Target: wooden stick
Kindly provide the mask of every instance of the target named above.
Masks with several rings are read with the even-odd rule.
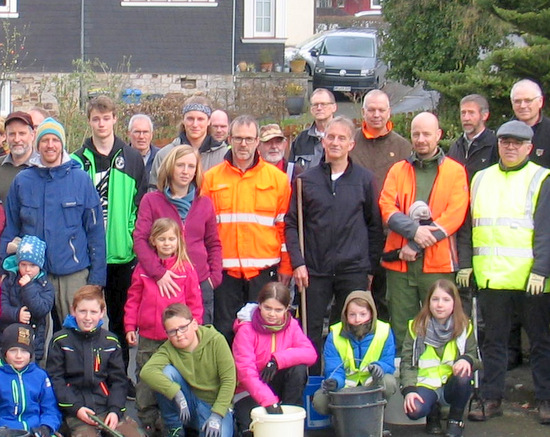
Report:
[[[303,198],[302,193],[303,189],[302,184],[302,178],[296,178],[297,197],[298,231],[300,251],[305,260],[304,230],[303,215]],[[299,288],[300,296],[302,329],[307,337],[308,332],[307,325],[306,289],[302,284]]]

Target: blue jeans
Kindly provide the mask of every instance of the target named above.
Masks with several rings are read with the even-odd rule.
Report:
[[[191,416],[191,420],[186,426],[200,431],[204,424],[210,416],[212,406],[198,398],[193,392],[191,388],[174,366],[169,365],[164,368],[163,372],[170,380],[179,384],[189,406]],[[156,392],[158,402],[164,424],[167,429],[173,429],[183,426],[179,418],[179,410],[174,401]],[[233,437],[233,414],[229,409],[222,420],[221,433],[221,437]],[[200,432],[200,436],[203,437],[204,433]]]

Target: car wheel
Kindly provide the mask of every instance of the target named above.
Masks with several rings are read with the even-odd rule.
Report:
[[[306,73],[310,76],[314,75],[313,74],[313,73],[312,69],[310,65],[306,63],[305,70]]]

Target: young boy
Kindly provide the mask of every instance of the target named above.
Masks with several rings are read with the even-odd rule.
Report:
[[[231,351],[224,337],[210,325],[200,327],[185,304],[173,304],[164,309],[163,322],[168,339],[142,368],[140,378],[159,394],[157,398],[168,437],[185,437],[185,426],[199,431],[208,437],[233,437],[233,415],[230,408],[236,384],[236,369]]]
[[[61,415],[58,409],[55,395],[47,373],[31,360],[34,352],[32,338],[34,334],[32,328],[25,324],[16,323],[9,326],[4,330],[2,338],[2,359],[0,363],[0,414],[0,426],[5,427],[30,431],[35,435],[42,437],[50,437],[59,427],[61,423]]]
[[[71,311],[63,323],[64,329],[54,334],[48,354],[47,367],[61,409],[73,437],[96,437],[99,431],[96,424],[88,415],[97,415],[108,426],[122,433],[126,437],[137,437],[142,436],[135,421],[128,417],[124,417],[127,388],[127,380],[120,345],[115,335],[101,328],[105,311],[105,302],[100,287],[87,285],[78,290],[74,296]]]
[[[2,283],[2,313],[0,319],[0,331],[8,325],[17,322],[34,326],[36,335],[33,341],[35,356],[37,363],[44,355],[46,336],[46,324],[47,318],[53,306],[55,293],[53,286],[48,280],[46,273],[42,270],[45,260],[46,243],[35,236],[25,235],[18,244],[16,254],[4,259],[3,269],[7,272],[7,276]]]
[[[366,291],[352,291],[345,300],[341,316],[342,322],[332,325],[324,347],[325,371],[325,379],[320,390],[314,394],[314,406],[317,411],[323,414],[329,414],[328,402],[329,400],[328,391],[335,391],[352,387],[369,385],[373,380],[384,386],[384,394],[387,399],[397,391],[397,385],[394,375],[395,345],[394,336],[389,324],[378,320],[376,307],[371,293]]]

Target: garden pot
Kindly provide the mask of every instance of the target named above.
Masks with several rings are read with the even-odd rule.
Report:
[[[298,115],[303,113],[303,110],[305,99],[303,96],[290,96],[286,98],[286,107],[290,115]]]
[[[298,60],[291,60],[290,62],[290,66],[291,72],[296,73],[303,73],[305,70],[306,61],[302,59]]]

